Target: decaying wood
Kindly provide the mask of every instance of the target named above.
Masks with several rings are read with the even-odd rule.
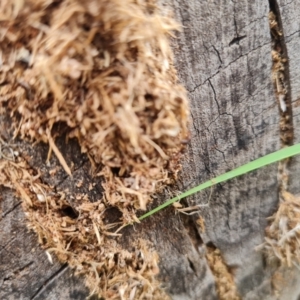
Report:
[[[300,142],[300,56],[299,13],[300,1],[257,1],[206,2],[193,0],[177,1],[165,0],[163,4],[174,7],[175,17],[185,26],[174,43],[177,68],[182,82],[189,92],[191,104],[191,141],[186,153],[180,180],[174,190],[183,190],[280,148],[279,114],[271,76],[272,62],[271,52],[272,48],[268,17],[270,5],[278,5],[289,61],[289,77],[295,137],[293,143]],[[237,179],[216,186],[211,190],[191,197],[181,203],[192,206],[209,202],[208,206],[199,208],[199,214],[188,216],[175,213],[171,207],[133,227],[123,229],[119,242],[131,251],[132,242],[140,237],[153,243],[160,256],[160,279],[173,299],[219,299],[215,276],[206,259],[206,247],[219,249],[227,268],[232,273],[237,290],[241,299],[298,299],[300,275],[297,269],[275,271],[277,266],[271,265],[262,252],[255,251],[255,247],[263,243],[268,218],[276,211],[278,204],[277,166],[273,165]],[[1,188],[0,252],[0,299],[84,299],[89,293],[84,286],[83,281],[72,275],[72,271],[65,265],[59,265],[54,256],[52,265],[44,251],[39,248],[35,234],[28,232],[19,201],[10,189]],[[66,176],[57,159],[52,155],[49,165],[45,164],[49,148],[43,144],[32,148],[26,142],[18,141],[19,148],[26,153],[31,167],[41,170],[43,181],[62,189],[68,187],[71,195],[79,180],[85,180],[81,189],[88,192],[88,186],[93,180],[89,174],[89,162],[73,140],[67,146],[63,138],[56,143],[69,165],[73,162],[73,178]],[[299,194],[300,158],[291,161],[289,175],[291,192]],[[96,199],[103,192],[98,186],[90,195]],[[1,120],[1,134],[5,134],[9,122]],[[153,205],[165,200],[171,194],[166,191]],[[55,182],[48,172],[56,168]],[[197,222],[201,215],[204,226],[200,227]],[[114,218],[115,212],[111,211],[109,217]]]
[[[300,70],[300,58],[298,54],[300,45],[300,31],[299,24],[300,12],[298,8],[299,3],[296,1],[278,1],[280,12],[281,17],[283,25],[283,31],[285,38],[285,42],[288,54],[289,64],[289,78],[291,86],[291,100],[292,104],[295,141],[295,143],[300,141]],[[300,159],[299,157],[295,157],[292,162],[290,167],[292,176],[290,176],[290,187],[292,192],[296,194],[299,193],[299,185],[300,171],[299,167]]]

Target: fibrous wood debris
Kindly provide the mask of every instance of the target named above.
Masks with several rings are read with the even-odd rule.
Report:
[[[145,210],[153,195],[175,179],[180,168],[179,160],[187,131],[188,105],[184,88],[178,84],[175,70],[172,64],[172,54],[169,44],[172,31],[180,28],[167,12],[160,11],[154,0],[1,0],[0,8],[0,114],[10,113],[15,135],[35,143],[42,142],[49,144],[49,154],[54,153],[67,173],[71,176],[71,170],[54,142],[60,134],[56,129],[58,125],[64,127],[68,137],[77,139],[83,153],[86,153],[95,169],[93,174],[103,181],[104,196],[94,203],[84,196],[72,207],[77,213],[76,219],[61,215],[60,210],[66,203],[65,194],[56,192],[40,180],[40,174],[35,174],[20,153],[12,156],[15,150],[5,140],[0,143],[10,151],[1,157],[1,173],[0,184],[15,189],[23,200],[23,205],[31,227],[38,233],[40,242],[49,253],[55,253],[62,261],[66,261],[80,273],[85,274],[90,291],[108,299],[161,299],[167,296],[159,288],[159,284],[154,277],[158,272],[158,256],[146,241],[136,241],[134,253],[124,250],[112,237],[111,227],[115,224],[104,224],[102,214],[109,207],[116,207],[123,213],[119,223],[124,224],[137,220],[136,213],[140,209]]]
[[[282,265],[290,267],[294,266],[299,267],[300,261],[300,242],[299,238],[300,228],[300,197],[292,194],[283,190],[280,204],[278,210],[270,219],[270,226],[267,228],[265,242],[263,246],[269,260],[278,259]]]
[[[236,300],[240,300],[241,298],[238,292],[234,279],[233,275],[230,271],[223,258],[219,249],[214,247],[208,246],[206,248],[206,258],[215,279],[216,283],[216,287],[218,294],[220,300],[225,300],[229,299]]]

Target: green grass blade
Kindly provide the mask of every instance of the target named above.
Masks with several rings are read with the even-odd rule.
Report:
[[[161,205],[141,216],[138,220],[142,220],[150,216],[155,213],[179,200],[194,194],[205,189],[210,187],[214,185],[228,180],[247,173],[265,166],[279,161],[286,158],[300,154],[300,143],[295,145],[291,146],[277,151],[260,158],[221,175],[217,177],[195,187],[167,201]]]

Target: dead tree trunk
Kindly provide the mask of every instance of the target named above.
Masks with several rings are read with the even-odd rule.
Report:
[[[273,46],[280,47],[288,59],[285,72],[285,86],[287,90],[287,111],[294,130],[294,143],[300,142],[300,0],[211,1],[191,0],[165,0],[163,4],[173,8],[177,19],[182,23],[183,29],[174,42],[174,48],[179,76],[189,93],[191,112],[191,140],[186,153],[180,180],[177,189],[182,191],[278,149],[285,144],[284,135],[289,133],[281,124],[282,114],[278,105],[272,77],[272,51],[279,51]],[[174,208],[170,207],[132,228],[126,228],[120,241],[129,248],[131,241],[140,237],[151,241],[160,255],[160,279],[173,299],[297,299],[300,293],[300,275],[297,269],[282,269],[276,273],[276,266],[271,266],[262,252],[255,251],[255,247],[263,243],[268,219],[278,208],[278,191],[279,187],[278,166],[274,164],[252,173],[216,186],[210,190],[188,198],[184,203],[189,206],[201,205],[197,213],[189,216],[174,213]],[[0,292],[0,299],[83,299],[89,294],[81,278],[74,277],[70,268],[55,261],[51,265],[44,251],[39,248],[36,235],[26,229],[24,216],[20,203],[12,190],[1,188]],[[76,180],[86,179],[83,189],[88,190],[89,183],[94,181],[88,174],[89,163],[74,141],[65,146],[62,138],[57,144],[67,161],[74,163],[73,179],[66,177],[63,171],[59,171],[55,179],[47,175],[49,170],[60,163],[53,156],[50,167],[45,164],[48,148],[42,144],[32,148],[22,140],[18,142],[21,149],[28,154],[28,162],[33,167],[38,165],[43,173],[43,180],[59,189],[67,186],[71,192],[76,189]],[[299,193],[300,158],[293,158],[289,172],[289,190],[295,194]],[[279,28],[283,35],[278,43],[274,43],[269,24],[269,11],[275,15]],[[9,126],[9,120],[5,119],[1,121],[1,134],[5,135]],[[90,196],[100,194],[101,190],[96,190]],[[168,196],[167,192],[159,201],[164,201]]]

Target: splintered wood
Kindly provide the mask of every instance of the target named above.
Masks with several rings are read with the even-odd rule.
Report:
[[[65,171],[70,175],[71,170],[54,142],[60,134],[56,126],[63,126],[68,138],[77,138],[82,152],[87,154],[98,173],[103,178],[104,198],[93,204],[84,196],[75,208],[77,213],[75,218],[61,215],[61,208],[69,205],[62,194],[57,193],[41,181],[22,157],[22,152],[18,156],[1,140],[0,166],[1,170],[0,184],[15,189],[23,201],[23,206],[29,221],[29,227],[38,232],[40,242],[50,256],[54,252],[61,261],[68,262],[79,273],[84,274],[91,292],[109,299],[163,299],[167,297],[156,280],[158,256],[145,240],[135,242],[136,251],[131,253],[124,249],[112,238],[108,230],[113,224],[103,224],[102,213],[109,207],[117,207],[122,214],[120,222],[125,224],[136,220],[136,210],[144,209],[151,200],[151,196],[176,179],[180,166],[179,162],[184,142],[187,138],[188,104],[184,88],[178,84],[169,42],[172,31],[180,28],[166,12],[162,13],[153,0],[51,0],[1,0],[0,8],[0,114],[10,113],[15,135],[35,143],[42,142],[49,144],[50,150],[56,155]]]

